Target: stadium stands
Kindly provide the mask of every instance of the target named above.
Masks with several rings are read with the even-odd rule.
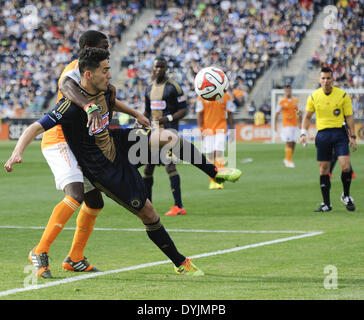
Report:
[[[120,64],[125,75],[125,81],[118,90],[117,97],[142,111],[145,84],[150,80],[151,65],[155,56],[161,53],[167,57],[170,71],[177,82],[181,84],[189,100],[190,116],[194,115],[195,94],[193,90],[193,79],[199,69],[215,63],[225,70],[230,80],[230,89],[237,94],[235,101],[240,108],[258,79],[267,69],[275,58],[285,65],[299,46],[303,37],[312,24],[318,9],[314,10],[318,1],[302,0],[280,1],[276,0],[264,1],[260,0],[238,1],[161,0],[155,1],[132,0],[87,1],[75,0],[66,3],[59,0],[45,0],[34,5],[29,5],[30,1],[20,1],[0,0],[1,7],[0,18],[0,117],[37,117],[57,91],[57,80],[64,66],[76,57],[78,49],[77,39],[82,32],[90,28],[106,32],[112,44],[121,40],[122,34],[137,17],[144,5],[157,4],[160,11],[141,34],[128,44],[128,53],[120,58]],[[337,5],[338,9],[337,30],[327,30],[311,61],[311,66],[328,65],[333,68],[336,83],[341,86],[358,88],[364,85],[362,50],[362,33],[359,25],[363,19],[363,11],[359,2],[338,0]],[[358,114],[364,115],[363,103],[353,101]]]
[[[353,88],[362,88],[364,85],[364,70],[363,49],[362,45],[363,41],[363,34],[362,27],[364,16],[364,11],[360,3],[356,1],[345,1],[339,0],[336,5],[338,9],[337,13],[337,17],[333,23],[332,28],[328,28],[321,39],[319,47],[316,51],[311,60],[311,67],[318,67],[327,66],[333,69],[333,73],[335,84],[340,87]],[[364,116],[364,97],[352,94],[353,109],[355,116],[360,118]]]
[[[363,39],[362,25],[364,17],[364,11],[360,6],[360,2],[352,1],[338,1],[337,5],[338,9],[338,15],[336,20],[332,27],[326,30],[325,34],[321,37],[320,45],[310,62],[315,66],[327,66],[333,69],[335,82],[338,86],[358,88],[363,87],[364,83],[364,61],[362,57],[363,53],[361,46]]]
[[[49,99],[53,97],[57,90],[57,81],[64,67],[78,55],[78,36],[87,29],[96,29],[108,35],[112,44],[120,40],[122,33],[134,20],[142,8],[139,1],[87,1],[75,0],[71,1],[47,0],[41,2],[0,0],[0,25],[0,116],[4,118],[37,116],[46,106]]]
[[[296,50],[303,36],[310,26],[314,17],[313,6],[310,1],[301,2],[297,0],[288,2],[274,1],[223,1],[214,5],[196,1],[191,1],[191,7],[171,7],[157,15],[144,32],[137,37],[134,42],[130,44],[128,53],[122,58],[121,65],[129,69],[130,64],[135,71],[135,77],[127,77],[125,84],[118,93],[119,98],[131,103],[132,97],[144,94],[132,85],[139,81],[146,83],[149,79],[153,57],[159,54],[164,54],[168,58],[170,70],[176,81],[180,83],[189,99],[190,113],[194,114],[194,103],[193,80],[196,73],[200,68],[214,64],[221,66],[227,73],[231,82],[231,89],[234,89],[239,77],[243,79],[245,92],[249,92],[258,78],[270,64],[273,57],[280,57],[283,63],[288,60]]]

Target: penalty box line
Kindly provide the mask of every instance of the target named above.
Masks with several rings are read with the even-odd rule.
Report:
[[[32,285],[27,287],[21,288],[16,288],[0,292],[0,297],[2,297],[18,293],[35,290],[56,286],[97,277],[106,275],[119,273],[128,271],[132,271],[164,264],[171,263],[171,260],[165,260],[161,261],[153,262],[117,269],[86,274],[60,280],[54,281],[39,285]],[[191,256],[191,258],[198,258],[211,256],[240,251],[252,248],[262,247],[263,246],[285,242],[304,238],[311,237],[323,234],[324,232],[320,231],[316,231],[289,237],[267,241],[262,242],[254,244],[246,245],[223,250],[219,250],[211,252],[204,253]]]

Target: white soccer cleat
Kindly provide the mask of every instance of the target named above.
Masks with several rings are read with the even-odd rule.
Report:
[[[295,164],[293,162],[289,161],[286,159],[283,160],[285,167],[290,168],[295,168]]]

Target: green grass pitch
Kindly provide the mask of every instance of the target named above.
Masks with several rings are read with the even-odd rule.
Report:
[[[105,197],[105,207],[96,221],[95,228],[106,228],[93,232],[85,253],[90,262],[103,271],[118,270],[87,279],[82,274],[63,271],[61,264],[70,249],[73,235],[73,229],[63,230],[52,246],[50,252],[50,264],[54,279],[50,280],[37,279],[37,285],[56,284],[33,290],[23,291],[25,283],[31,284],[31,270],[27,256],[29,251],[39,240],[53,208],[63,197],[63,192],[55,190],[53,176],[40,151],[40,142],[33,142],[25,152],[23,165],[16,165],[13,174],[0,169],[0,300],[64,299],[173,300],[261,300],[306,299],[310,300],[363,299],[364,295],[364,229],[363,201],[364,175],[360,144],[358,151],[352,154],[352,163],[357,176],[352,182],[352,195],[358,209],[349,213],[339,199],[342,191],[340,166],[335,167],[331,191],[333,212],[324,214],[312,212],[321,201],[318,166],[315,160],[315,147],[311,144],[304,148],[298,145],[294,154],[296,168],[288,169],[283,166],[284,144],[237,143],[237,167],[244,172],[238,183],[225,183],[225,190],[208,190],[208,177],[191,165],[179,165],[184,205],[187,211],[187,216],[168,217],[163,215],[173,203],[167,175],[163,167],[156,168],[153,195],[153,202],[165,226],[169,231],[180,252],[188,256],[203,255],[193,260],[206,273],[204,277],[190,278],[174,274],[172,263],[161,263],[167,259],[148,238],[145,232],[124,229],[143,229],[143,225],[135,216]],[[0,161],[2,166],[10,155],[15,142],[0,142]],[[76,213],[65,227],[75,228]],[[321,231],[321,234],[299,237],[313,231]],[[139,267],[152,262],[162,262],[151,266]],[[206,232],[217,230],[249,232]],[[189,232],[188,230],[204,230],[205,232]],[[82,276],[77,282],[71,279]],[[273,242],[281,238],[283,242]]]

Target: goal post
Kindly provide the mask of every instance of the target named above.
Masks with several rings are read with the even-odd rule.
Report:
[[[278,121],[278,129],[276,133],[275,126],[275,116],[277,109],[278,104],[280,100],[284,97],[285,93],[284,89],[271,89],[271,118],[270,122],[271,128],[271,142],[273,143],[280,142],[280,133],[282,118],[281,114]],[[354,116],[357,117],[364,118],[364,88],[342,88],[350,97],[352,101],[353,105]],[[298,98],[299,102],[299,110],[304,114],[305,109],[308,96],[313,93],[316,89],[292,89],[292,96]],[[314,113],[313,120],[315,117]]]

